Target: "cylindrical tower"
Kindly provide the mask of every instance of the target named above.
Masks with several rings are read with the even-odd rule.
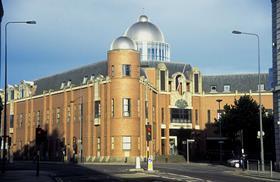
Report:
[[[122,36],[113,41],[110,52],[108,50],[108,74],[111,79],[111,90],[110,94],[111,110],[110,126],[111,146],[111,157],[134,157],[140,155],[139,143],[140,137],[140,120],[138,111],[139,105],[139,99],[140,95],[139,90],[140,64],[140,58],[139,53],[136,49],[136,45],[129,37]]]

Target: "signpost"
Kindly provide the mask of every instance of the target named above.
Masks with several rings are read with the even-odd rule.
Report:
[[[189,143],[192,143],[196,141],[193,139],[187,139],[187,143],[186,141],[187,145],[187,162],[189,165]]]

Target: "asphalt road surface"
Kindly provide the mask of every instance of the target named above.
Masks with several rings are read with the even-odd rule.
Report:
[[[134,165],[120,164],[73,164],[49,162],[42,162],[40,165],[40,170],[51,174],[53,181],[60,182],[92,181],[183,181],[198,182],[202,181],[209,182],[249,182],[268,181],[260,178],[255,178],[238,175],[238,171],[233,168],[218,165],[202,164],[190,164],[188,165],[184,163],[170,164],[154,164],[154,172],[148,172],[145,170],[141,172],[132,171],[130,170],[136,167]],[[36,164],[32,162],[16,162],[13,164],[8,165],[7,170],[13,171],[16,173],[17,170],[36,170]],[[142,168],[146,169],[146,165],[142,163]]]

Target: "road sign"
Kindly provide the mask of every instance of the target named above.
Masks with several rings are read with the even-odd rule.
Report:
[[[260,131],[258,131],[257,133],[257,137],[259,140],[260,136]],[[264,130],[262,133],[262,136],[266,135],[265,134]]]

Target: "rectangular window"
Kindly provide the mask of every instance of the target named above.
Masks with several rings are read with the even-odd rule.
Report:
[[[23,125],[23,116],[22,112],[19,116],[19,127],[21,128]]]
[[[160,87],[161,91],[165,91],[165,71],[160,71]]]
[[[14,115],[10,115],[10,128],[14,128]]]
[[[161,108],[161,111],[162,123],[166,123],[164,121],[164,108]]]
[[[101,106],[100,101],[95,101],[95,118],[100,118],[101,114]]]
[[[36,126],[39,126],[40,124],[40,111],[37,111],[36,116]]]
[[[21,89],[21,98],[24,98],[24,89]]]
[[[97,139],[97,150],[100,151],[101,147],[101,138],[99,136]]]
[[[59,106],[56,110],[56,119],[57,123],[60,123],[60,110]]]
[[[207,122],[210,123],[211,121],[211,111],[209,109],[207,112]]]
[[[112,65],[111,68],[111,74],[113,78],[115,73],[114,66],[115,65]]]
[[[71,118],[71,110],[70,106],[67,106],[67,123],[69,123]]]
[[[131,150],[131,137],[125,136],[127,137],[123,137],[123,150]]]
[[[165,137],[165,129],[161,129],[161,137]]]
[[[199,79],[198,74],[194,74],[194,92],[197,93],[199,92]]]
[[[123,116],[128,117],[129,117],[131,113],[130,114],[131,110],[131,99],[129,98],[124,98],[123,101]]]
[[[224,92],[230,92],[230,85],[224,85]]]
[[[114,117],[114,98],[112,98],[111,101],[111,116]]]
[[[111,150],[114,150],[114,137],[111,137]]]
[[[195,113],[195,124],[198,125],[198,110],[196,108]]]
[[[14,90],[11,90],[11,94],[10,99],[13,100],[14,100]]]
[[[122,65],[123,67],[122,66],[123,76],[130,76],[131,69],[129,68],[132,66],[128,65],[124,64],[126,65]]]

